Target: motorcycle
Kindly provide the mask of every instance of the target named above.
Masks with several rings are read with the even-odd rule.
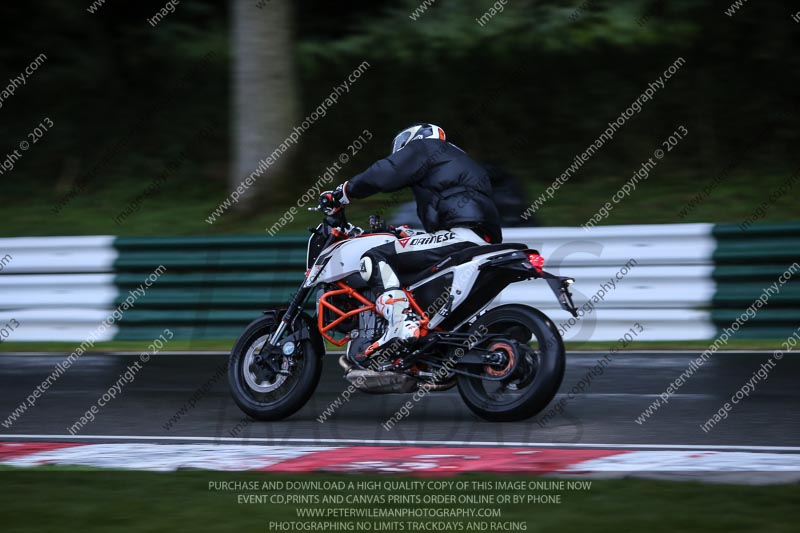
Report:
[[[228,379],[234,400],[244,413],[255,419],[265,421],[284,419],[302,408],[312,396],[320,379],[326,342],[346,350],[339,360],[347,381],[362,392],[377,394],[445,391],[457,385],[462,400],[475,414],[489,421],[514,421],[528,418],[543,410],[555,395],[563,379],[566,353],[558,329],[544,313],[528,305],[508,304],[488,309],[493,299],[508,285],[533,279],[545,279],[564,310],[578,316],[569,287],[575,280],[543,271],[544,258],[526,245],[513,243],[477,245],[458,252],[433,267],[413,275],[399,276],[413,313],[420,323],[421,335],[415,342],[395,342],[365,356],[366,349],[385,332],[386,320],[375,311],[376,294],[361,277],[360,258],[368,249],[400,239],[412,239],[415,232],[406,228],[387,227],[377,216],[370,217],[370,231],[364,231],[346,221],[344,206],[334,213],[326,215],[308,239],[306,278],[285,308],[266,311],[246,328],[236,342],[229,359]],[[303,309],[311,294],[316,296],[316,315],[312,316]],[[323,211],[322,205],[309,210]]]

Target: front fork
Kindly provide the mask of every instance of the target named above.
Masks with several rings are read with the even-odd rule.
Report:
[[[272,348],[276,346],[278,341],[284,333],[286,329],[302,312],[304,303],[313,287],[302,286],[295,294],[290,302],[286,311],[283,315],[276,329],[270,337],[267,344]]]
[[[287,311],[284,314],[279,325],[270,337],[267,343],[272,349],[276,346],[278,341],[291,323],[302,313],[304,303],[313,287],[305,285],[305,279],[303,283],[288,305]],[[321,248],[323,250],[329,246],[335,240],[335,236],[332,232],[327,235],[327,237]],[[328,217],[325,222],[334,227],[334,223],[339,219],[332,219]],[[310,268],[316,257],[308,259],[307,266]]]

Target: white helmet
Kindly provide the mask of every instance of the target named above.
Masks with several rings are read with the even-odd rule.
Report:
[[[406,146],[409,142],[420,139],[438,139],[444,141],[446,140],[445,132],[438,126],[426,123],[418,123],[398,133],[394,139],[392,145],[392,155]]]

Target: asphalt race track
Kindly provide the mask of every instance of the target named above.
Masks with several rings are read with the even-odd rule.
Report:
[[[616,356],[602,375],[594,379],[584,391],[569,399],[567,395],[603,354],[577,353],[568,355],[568,369],[559,394],[548,410],[562,398],[567,398],[564,412],[540,424],[541,416],[519,423],[488,423],[476,417],[464,406],[456,389],[429,395],[413,406],[408,417],[388,431],[381,426],[412,396],[356,394],[322,424],[316,419],[347,387],[333,355],[325,363],[322,381],[310,404],[286,421],[268,423],[249,421],[228,396],[224,354],[159,354],[143,365],[141,371],[74,438],[106,442],[129,441],[144,437],[147,441],[252,442],[276,444],[309,443],[461,444],[591,446],[614,445],[638,448],[687,448],[786,451],[800,451],[800,391],[797,386],[800,375],[800,361],[790,354],[784,357],[752,394],[736,405],[728,417],[707,433],[700,428],[750,377],[771,354],[737,352],[717,353],[684,386],[643,425],[634,421],[699,354],[687,353],[636,353]],[[0,440],[9,440],[10,434],[21,440],[58,440],[117,380],[126,367],[139,359],[137,354],[85,355],[9,427],[0,427]],[[0,419],[5,420],[67,355],[1,354],[0,363]]]

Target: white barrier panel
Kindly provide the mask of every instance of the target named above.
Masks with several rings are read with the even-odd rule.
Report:
[[[581,316],[570,323],[571,315],[562,310],[549,287],[541,280],[512,285],[500,294],[491,306],[517,302],[537,307],[550,316],[565,333],[564,338],[569,341],[616,341],[637,322],[645,329],[637,338],[641,340],[695,340],[712,338],[715,332],[710,315],[711,301],[716,289],[712,276],[715,241],[711,233],[712,224],[682,224],[674,225],[603,226],[585,230],[581,228],[512,228],[503,230],[504,242],[520,242],[538,250],[545,259],[545,270],[557,275],[573,277],[576,281],[572,288],[575,304],[580,307]]]
[[[113,246],[115,236],[90,236],[86,237],[50,237],[6,238],[0,239],[0,255],[8,254],[12,258],[2,270],[2,274],[35,273],[63,273],[112,272],[114,262],[118,255]]]
[[[35,308],[10,311],[0,311],[0,324],[5,324],[14,318],[20,325],[9,337],[8,341],[74,341],[79,343],[88,339],[91,333],[97,331],[103,321],[110,316],[114,309],[78,309],[70,307],[68,308]],[[96,336],[98,342],[112,340],[118,331],[118,326],[112,325]]]
[[[112,308],[118,292],[114,284],[114,274],[75,274],[61,275],[16,275],[0,276],[0,310],[7,309],[45,308],[51,307],[96,308]]]
[[[117,291],[114,282],[113,266],[118,254],[113,246],[114,236],[91,236],[86,237],[53,237],[7,238],[0,239],[0,257],[6,257],[0,276],[0,325],[14,320],[20,324],[8,337],[8,341],[72,341],[83,342],[113,310]],[[112,340],[117,331],[117,326],[107,329],[98,340]]]

